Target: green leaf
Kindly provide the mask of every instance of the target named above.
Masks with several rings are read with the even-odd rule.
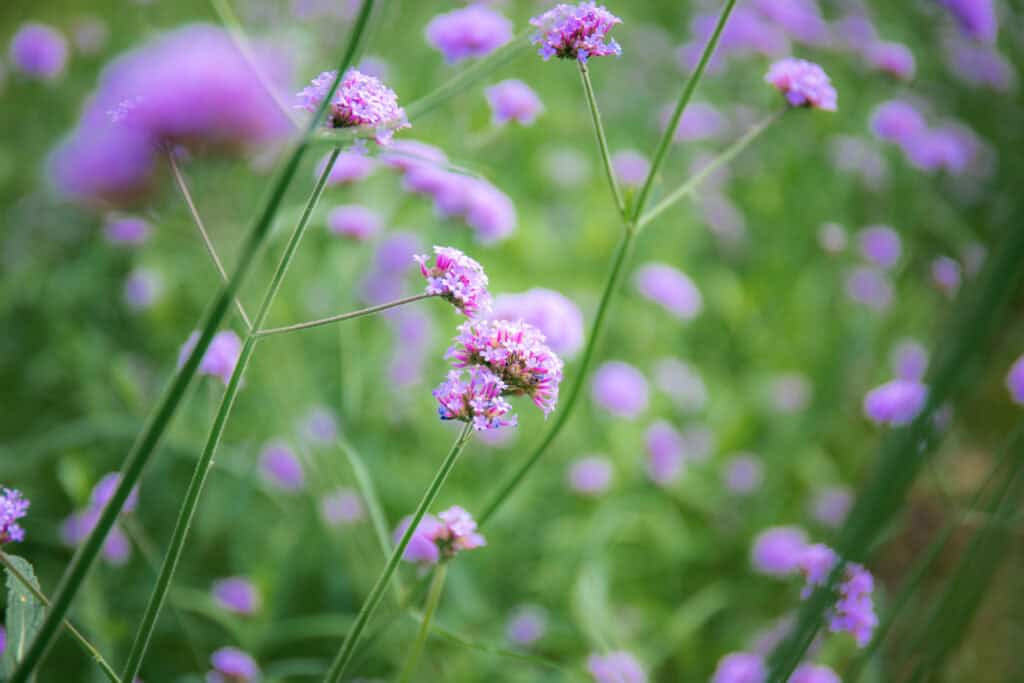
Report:
[[[7,643],[0,666],[0,672],[4,677],[8,676],[23,656],[41,626],[45,613],[45,607],[35,597],[10,571],[6,571],[7,577],[7,610],[6,617]],[[39,586],[32,565],[21,557],[8,555],[8,559],[38,590]]]

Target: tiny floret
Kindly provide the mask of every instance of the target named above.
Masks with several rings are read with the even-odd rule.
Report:
[[[20,542],[24,540],[24,530],[16,521],[26,516],[30,502],[24,498],[21,492],[15,489],[4,488],[0,497],[0,545],[12,542]]]
[[[470,368],[468,381],[464,380],[462,372],[451,371],[445,381],[434,390],[433,395],[439,402],[438,413],[441,420],[455,420],[471,423],[476,431],[481,431],[516,425],[516,416],[511,413],[511,406],[502,395],[507,389],[507,385],[490,370],[484,367],[475,366]]]
[[[777,88],[785,97],[790,106],[814,108],[829,111],[837,111],[837,94],[827,75],[819,65],[805,60],[790,57],[774,62],[765,77],[765,81]]]
[[[474,318],[480,313],[487,313],[491,307],[491,299],[488,289],[488,279],[482,267],[478,262],[456,249],[449,247],[434,246],[434,264],[429,263],[430,257],[426,255],[419,255],[414,258],[419,264],[422,275],[427,281],[426,294],[439,296],[450,302],[461,312],[470,318]]]
[[[854,636],[860,648],[867,645],[878,622],[874,609],[872,597],[875,582],[870,572],[860,564],[847,563],[841,580],[837,587],[837,601],[828,614],[829,631],[834,632],[846,631]],[[839,558],[832,549],[822,544],[816,544],[806,547],[797,565],[806,580],[801,596],[806,599],[816,587],[824,585]]]
[[[389,143],[395,130],[410,127],[405,111],[398,104],[397,94],[376,78],[362,73],[355,69],[349,69],[341,80],[331,100],[327,118],[328,125],[335,128],[370,127],[376,130],[376,141],[383,145]],[[297,94],[298,101],[296,108],[315,113],[327,95],[337,72],[324,72],[312,80],[311,84]]]
[[[531,42],[539,46],[539,53],[546,61],[552,57],[577,60],[585,64],[590,57],[598,56],[621,55],[621,47],[614,39],[606,38],[610,30],[622,21],[602,6],[598,6],[593,2],[581,2],[576,5],[560,4],[538,16],[531,19],[530,24],[540,30],[531,37]]]

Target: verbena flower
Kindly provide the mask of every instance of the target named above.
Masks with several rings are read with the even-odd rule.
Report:
[[[234,576],[215,581],[211,589],[211,593],[214,600],[219,606],[228,611],[245,616],[249,616],[258,612],[261,607],[261,596],[255,585],[246,578],[239,576]]]
[[[509,42],[513,36],[513,25],[505,16],[495,10],[479,5],[473,5],[438,15],[429,22],[425,30],[425,35],[428,43],[443,54],[447,63],[456,63],[465,59],[483,57]]]
[[[446,154],[436,146],[413,139],[395,140],[379,157],[383,163],[403,173],[422,164],[433,166],[445,164],[448,160]]]
[[[301,431],[306,439],[317,444],[331,444],[337,439],[339,428],[336,415],[327,406],[315,406],[308,412],[301,425]]]
[[[339,154],[326,181],[327,186],[334,186],[350,184],[363,180],[371,175],[377,167],[375,159],[360,151],[344,151]],[[330,155],[327,154],[319,161],[314,171],[314,179],[319,178],[325,169]]]
[[[436,214],[444,218],[460,218],[476,231],[481,243],[491,244],[508,238],[516,229],[517,215],[514,203],[506,194],[486,180],[450,171],[428,163],[413,163],[405,173],[403,187],[408,191],[433,197]]]
[[[872,421],[882,425],[901,426],[910,423],[924,407],[927,397],[928,390],[927,386],[916,380],[898,378],[883,384],[869,391],[865,396],[863,402],[863,410],[866,417]]]
[[[799,665],[788,680],[788,683],[841,683],[840,677],[831,669],[825,666],[805,662]]]
[[[486,539],[476,531],[477,524],[470,514],[464,509],[458,506],[454,506],[434,516],[427,513],[420,521],[403,554],[403,560],[426,565],[435,564],[442,560],[449,560],[462,551],[475,549],[486,545]],[[412,517],[406,517],[399,524],[394,533],[394,542],[397,544],[408,528]]]
[[[1006,380],[1006,384],[1014,403],[1024,406],[1024,354],[1014,362],[1009,371]]]
[[[878,266],[889,270],[896,265],[902,253],[902,242],[897,232],[887,225],[874,225],[862,229],[858,234],[858,239],[862,255],[868,260]]]
[[[149,268],[138,266],[129,272],[124,282],[122,293],[123,300],[127,307],[135,311],[140,311],[150,308],[160,297],[164,288],[164,281],[159,272]]]
[[[474,429],[480,431],[508,426],[515,426],[517,422],[516,416],[511,413],[512,407],[503,396],[508,387],[498,376],[485,367],[474,366],[469,368],[469,380],[464,380],[462,371],[451,371],[445,381],[434,390],[433,395],[439,403],[438,412],[441,420],[454,420],[471,423]]]
[[[774,22],[766,21],[760,13],[739,5],[733,11],[720,36],[718,46],[707,65],[710,74],[721,69],[727,58],[736,57],[741,58],[753,55],[759,55],[774,58],[782,57],[790,51],[790,42],[785,32]],[[678,53],[680,65],[686,70],[692,72],[700,61],[705,47],[716,26],[718,19],[717,13],[699,13],[692,19],[690,27],[694,37],[682,46]]]
[[[379,233],[382,226],[382,219],[376,211],[360,205],[342,205],[334,208],[327,214],[327,227],[334,234],[358,241],[365,241]]]
[[[961,266],[957,261],[947,256],[940,256],[931,262],[930,269],[933,283],[949,297],[955,296],[961,284]]]
[[[634,277],[634,285],[642,296],[660,305],[678,319],[686,321],[693,319],[701,312],[703,305],[702,296],[692,280],[679,270],[667,264],[652,262],[645,264],[638,268]]]
[[[815,0],[754,0],[753,7],[769,21],[781,27],[793,40],[812,45],[823,45],[828,43],[832,36]]]
[[[539,54],[546,60],[554,57],[577,60],[586,63],[590,57],[620,55],[621,47],[614,39],[610,39],[607,35],[611,29],[622,21],[602,6],[598,6],[593,2],[581,2],[576,5],[560,4],[538,16],[531,19],[529,23],[540,31],[532,36],[530,41],[539,46]]]
[[[901,145],[906,143],[927,129],[927,124],[923,116],[913,104],[902,100],[888,100],[878,105],[873,109],[870,120],[870,126],[875,135],[881,139]]]
[[[685,453],[685,443],[682,435],[666,421],[661,420],[652,423],[646,432],[646,445],[648,456],[647,472],[650,478],[654,483],[664,486],[670,484],[678,478],[682,471]]]
[[[875,69],[891,76],[899,80],[907,81],[912,80],[916,70],[916,64],[913,54],[905,44],[895,42],[879,41],[868,47],[865,52],[865,57],[868,63]]]
[[[215,651],[210,659],[213,670],[208,673],[206,679],[208,683],[252,683],[260,677],[260,670],[255,660],[247,653],[237,648],[231,647],[225,647]]]
[[[376,129],[376,142],[383,145],[388,144],[396,130],[410,127],[404,109],[399,106],[397,95],[377,78],[362,73],[355,69],[349,69],[345,74],[331,100],[327,118],[327,126],[336,128],[365,127]],[[327,95],[337,73],[332,71],[322,73],[313,79],[312,83],[297,94],[299,102],[295,107],[314,113]]]
[[[534,605],[523,605],[516,609],[508,621],[506,628],[506,636],[509,641],[518,646],[529,647],[542,638],[546,634],[548,618],[546,610]]]
[[[15,489],[5,488],[0,493],[0,545],[12,542],[22,542],[24,538],[24,530],[16,521],[26,516],[30,503],[21,492]]]
[[[998,30],[997,18],[994,0],[939,0],[953,16],[962,32],[967,36],[982,42],[991,43],[995,42]]]
[[[260,456],[260,465],[261,473],[267,482],[282,490],[292,492],[305,488],[305,475],[300,461],[291,448],[284,441],[274,441],[269,443],[264,447]]]
[[[726,133],[729,129],[729,123],[725,116],[716,108],[707,102],[690,102],[683,112],[673,136],[673,142],[688,142],[718,138]],[[661,128],[665,129],[668,125],[672,114],[672,104],[661,111],[660,119]]]
[[[928,364],[928,351],[922,344],[912,339],[903,339],[895,345],[890,355],[890,366],[894,375],[900,378],[908,380],[920,380],[925,374]]]
[[[121,479],[120,473],[112,472],[103,476],[92,489],[90,500],[90,505],[93,509],[102,510],[110,502]],[[137,484],[131,490],[121,509],[121,514],[132,513],[137,507],[139,499],[139,488]]]
[[[894,294],[892,285],[884,272],[877,268],[870,266],[860,266],[851,270],[845,277],[844,288],[847,297],[856,302],[879,312],[885,311],[891,305]]]
[[[772,64],[764,80],[777,88],[785,97],[790,106],[814,108],[830,111],[837,110],[837,94],[827,75],[821,67],[805,60],[793,58],[786,58]]]
[[[153,227],[144,219],[132,216],[111,216],[104,227],[104,236],[109,243],[116,245],[135,246],[145,243],[149,237]]]
[[[645,670],[636,658],[631,653],[624,651],[613,651],[606,654],[591,654],[587,661],[587,670],[594,678],[595,683],[646,683],[648,679]]]
[[[764,467],[761,461],[756,455],[749,453],[734,454],[727,462],[723,478],[724,484],[729,491],[738,495],[748,495],[760,488],[764,477]]]
[[[341,488],[325,496],[321,502],[321,513],[324,520],[331,526],[348,525],[356,523],[364,519],[366,514],[362,498],[353,489]]]
[[[611,162],[616,177],[621,184],[626,187],[639,187],[646,179],[650,166],[649,160],[642,154],[635,150],[629,149],[616,152],[612,155]]]
[[[102,510],[93,507],[89,507],[84,510],[75,512],[70,515],[62,522],[60,532],[62,542],[67,546],[76,547],[82,543],[94,529],[99,519]],[[105,560],[114,567],[124,566],[130,558],[131,552],[131,543],[119,525],[115,525],[111,529],[103,545],[102,554]]]
[[[544,110],[543,104],[535,91],[522,81],[517,79],[508,79],[485,89],[485,95],[492,112],[492,122],[496,125],[502,125],[510,121],[514,121],[525,126],[531,125]]]
[[[775,576],[784,576],[794,573],[798,568],[804,550],[807,546],[807,535],[801,528],[790,526],[769,527],[756,536],[751,552],[751,559],[754,569],[760,573]]]
[[[571,358],[581,349],[584,341],[583,316],[578,306],[570,299],[556,291],[542,288],[535,288],[519,293],[503,293],[494,298],[491,313],[486,317],[496,320],[521,320],[539,329],[545,336],[547,345],[562,358]]]
[[[1018,81],[1015,66],[994,46],[961,39],[947,39],[944,43],[944,55],[947,67],[962,82],[975,87],[988,89],[1001,93],[1009,93],[1015,90]]]
[[[469,321],[460,326],[458,335],[446,353],[455,368],[482,366],[493,372],[503,383],[502,393],[506,395],[527,395],[548,416],[554,409],[558,399],[559,385],[562,379],[563,361],[546,345],[544,335],[536,328],[522,321]]]
[[[829,631],[834,632],[846,631],[854,636],[859,646],[864,647],[869,642],[877,622],[872,599],[874,584],[872,575],[862,565],[847,562],[842,579],[837,588],[838,597],[828,614]],[[814,588],[825,584],[838,559],[834,551],[823,544],[815,544],[806,548],[799,562],[799,567],[806,580],[801,596],[806,598],[813,592]]]
[[[844,522],[853,502],[853,493],[845,486],[829,486],[816,491],[809,506],[811,517],[818,522],[832,528],[838,528]]]
[[[611,484],[613,476],[613,466],[607,458],[595,455],[580,458],[570,463],[568,470],[567,477],[569,488],[577,494],[588,496],[596,496],[605,492]]]
[[[227,386],[233,373],[241,352],[241,339],[231,330],[219,332],[214,336],[200,362],[198,373],[218,377]],[[180,349],[177,366],[180,369],[194,349],[199,339],[200,333],[196,330],[189,337]]]
[[[764,661],[759,655],[745,652],[735,652],[725,655],[720,659],[712,676],[711,683],[762,683],[766,680],[768,671]]]
[[[54,80],[63,73],[68,57],[68,45],[63,35],[53,27],[45,24],[30,22],[21,26],[12,38],[9,51],[10,64],[18,71],[27,77],[45,80]]]
[[[594,402],[615,416],[627,419],[633,419],[640,415],[648,406],[648,390],[647,381],[643,374],[630,364],[620,361],[607,361],[595,371],[592,383],[591,395]]]
[[[457,249],[435,245],[433,264],[428,255],[418,255],[414,258],[420,266],[421,273],[426,280],[426,293],[438,296],[453,304],[457,309],[469,318],[474,318],[489,311],[491,306],[491,299],[488,289],[488,279],[481,265],[476,261]]]

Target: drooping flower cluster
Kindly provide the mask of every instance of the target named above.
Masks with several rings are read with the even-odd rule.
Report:
[[[207,683],[252,683],[260,678],[260,670],[258,664],[249,654],[237,648],[231,647],[224,647],[212,653],[210,661],[213,668],[206,676]]]
[[[505,16],[495,10],[479,5],[470,6],[438,15],[429,22],[425,30],[426,41],[443,54],[447,63],[456,63],[465,59],[483,57],[512,40],[513,32],[513,25]]]
[[[200,362],[198,373],[218,377],[227,386],[233,373],[241,352],[241,341],[235,332],[229,330],[220,332],[214,336]],[[194,331],[180,349],[177,366],[180,369],[194,349],[199,340],[200,332]]]
[[[20,542],[24,540],[24,530],[16,521],[26,516],[30,502],[24,498],[21,492],[15,489],[4,488],[0,494],[0,545],[12,542]]]
[[[461,551],[476,549],[487,544],[485,538],[477,532],[477,523],[467,511],[459,506],[453,506],[435,516],[428,513],[420,520],[403,554],[403,560],[423,565],[431,565],[443,560],[449,560]],[[400,523],[394,534],[394,540],[396,544],[406,532],[411,521],[411,517],[406,517]]]
[[[791,107],[804,107],[821,109],[827,111],[837,111],[837,94],[827,75],[820,66],[808,61],[789,57],[775,62],[770,68],[764,80],[777,88],[784,96]]]
[[[468,369],[469,381],[464,381],[462,372],[451,370],[446,381],[434,390],[433,394],[439,403],[438,412],[441,420],[455,420],[472,423],[474,429],[480,431],[508,426],[515,426],[517,422],[516,416],[511,413],[511,405],[501,396],[508,386],[490,370],[484,367],[475,366]]]
[[[488,289],[488,279],[481,265],[476,261],[457,249],[449,247],[434,246],[434,263],[430,264],[430,257],[426,255],[418,255],[414,258],[420,266],[420,270],[427,283],[425,290],[427,294],[440,296],[451,303],[461,312],[469,318],[474,318],[489,311],[491,307],[491,299]]]
[[[377,143],[384,145],[389,143],[395,130],[411,127],[404,111],[398,104],[397,94],[376,78],[362,73],[355,69],[349,69],[341,80],[330,102],[327,120],[328,126],[336,128],[359,127],[369,127],[375,129]],[[297,94],[298,102],[296,108],[314,113],[326,97],[336,76],[336,72],[322,72],[305,88]]]
[[[531,37],[531,42],[539,46],[539,53],[546,61],[552,57],[577,60],[584,63],[593,56],[621,55],[621,46],[613,39],[606,39],[610,30],[623,21],[595,2],[581,2],[577,5],[560,4],[529,21],[539,32]]]
[[[874,582],[871,573],[860,564],[846,563],[843,579],[838,586],[838,598],[828,615],[829,631],[834,632],[844,631],[853,635],[861,648],[867,645],[878,622],[874,609],[872,597]],[[815,544],[805,548],[797,564],[806,581],[801,597],[807,598],[815,588],[825,584],[832,570],[838,561],[838,557],[833,550],[822,544]]]
[[[115,472],[104,475],[92,489],[88,506],[73,513],[63,521],[61,528],[62,541],[67,545],[74,547],[80,545],[94,529],[103,510],[110,501],[120,481],[121,474]],[[115,524],[111,529],[103,545],[102,552],[104,559],[113,566],[123,566],[131,557],[131,542],[119,524]],[[137,508],[139,497],[139,491],[137,486],[132,489],[121,510],[121,514],[130,514]]]

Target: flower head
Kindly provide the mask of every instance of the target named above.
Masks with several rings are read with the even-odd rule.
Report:
[[[90,508],[97,510],[102,510],[110,502],[121,479],[120,473],[112,472],[103,476],[92,489],[90,500]],[[121,513],[131,513],[136,509],[139,498],[139,486],[135,485],[121,508]]]
[[[647,683],[647,674],[636,658],[627,651],[613,651],[604,655],[592,654],[587,659],[587,669],[594,678],[595,683]]]
[[[789,679],[787,683],[841,683],[841,679],[833,670],[828,667],[805,662],[799,665]]]
[[[547,612],[539,607],[531,605],[523,605],[515,611],[508,621],[506,629],[506,635],[509,641],[520,646],[528,647],[543,637],[547,629]]]
[[[381,230],[381,219],[378,213],[361,205],[340,205],[330,211],[327,217],[327,227],[334,234],[358,241],[364,241],[371,238]]]
[[[219,377],[226,386],[230,381],[241,352],[241,339],[232,331],[223,331],[216,334],[211,341],[199,365],[198,373]],[[199,339],[200,333],[196,330],[189,337],[180,349],[177,366],[180,369],[194,349]]]
[[[735,652],[726,655],[720,659],[711,680],[711,683],[763,683],[767,676],[767,668],[762,657],[756,654],[744,652]]]
[[[427,42],[441,52],[448,63],[455,63],[468,58],[483,57],[510,41],[513,35],[513,24],[504,16],[495,10],[479,5],[471,5],[464,8],[458,9],[436,16],[428,24],[425,30]]]
[[[246,616],[254,614],[260,609],[261,601],[259,591],[253,583],[244,577],[236,576],[218,580],[213,584],[211,592],[216,603],[225,610]]]
[[[450,559],[461,551],[475,549],[486,545],[486,539],[476,531],[477,524],[470,514],[460,506],[454,506],[436,516],[426,514],[417,526],[403,554],[404,560],[421,564],[435,564],[442,559]],[[407,530],[412,517],[406,517],[400,523],[394,534],[396,544]]]
[[[790,106],[815,108],[834,112],[837,108],[837,94],[827,75],[821,67],[811,62],[789,57],[776,62],[771,66],[764,80],[777,88],[785,97]]]
[[[947,256],[940,256],[932,261],[930,269],[933,283],[949,297],[954,297],[959,288],[961,283],[961,266],[957,261]]]
[[[613,476],[613,468],[611,463],[607,458],[600,456],[588,456],[576,460],[570,464],[567,478],[570,489],[581,495],[588,496],[596,496],[605,492],[611,484]]]
[[[648,389],[647,380],[641,372],[630,364],[620,361],[608,361],[601,365],[594,374],[592,382],[592,397],[595,402],[613,415],[627,419],[633,419],[640,415],[648,406]]]
[[[376,168],[376,160],[362,151],[353,150],[340,153],[336,159],[326,182],[328,186],[346,185],[360,181],[370,176]],[[317,164],[314,177],[318,178],[325,170],[330,154],[323,157]]]
[[[844,285],[845,293],[850,299],[871,309],[878,312],[884,311],[891,305],[894,294],[892,285],[884,272],[877,268],[870,266],[858,266],[850,271],[846,276]]]
[[[843,486],[828,486],[816,492],[810,504],[810,513],[815,520],[831,528],[838,528],[845,520],[853,501],[851,490]]]
[[[980,42],[991,43],[995,42],[998,30],[998,25],[994,0],[939,0],[953,16],[963,34]]]
[[[1024,406],[1024,354],[1014,362],[1009,371],[1006,380],[1006,384],[1014,403]]]
[[[395,130],[410,127],[404,109],[399,106],[396,94],[375,77],[364,74],[355,69],[349,69],[341,80],[330,104],[327,120],[330,127],[338,128],[355,127],[370,127],[375,129],[377,142],[383,145],[389,143]],[[336,72],[324,72],[312,80],[311,84],[298,93],[299,104],[295,107],[314,113],[327,95],[336,76]]]
[[[123,284],[122,297],[124,302],[128,308],[136,312],[144,310],[152,306],[159,298],[163,291],[163,279],[159,272],[139,265],[129,272]]]
[[[353,524],[363,519],[366,515],[361,496],[351,489],[343,488],[335,491],[324,497],[321,502],[321,511],[323,519],[330,525],[335,526]]]
[[[492,112],[492,120],[495,125],[502,125],[510,121],[514,121],[525,126],[531,125],[544,108],[542,103],[535,91],[522,81],[517,79],[508,79],[485,89],[485,95]]]
[[[909,81],[913,78],[916,68],[916,63],[913,54],[907,46],[901,43],[893,42],[879,41],[868,47],[865,52],[865,58],[872,67],[899,80]]]
[[[691,320],[700,313],[703,304],[701,294],[690,278],[677,269],[667,264],[652,262],[642,266],[637,270],[634,280],[634,284],[641,295],[663,307],[674,316],[685,321]]]
[[[916,340],[905,338],[895,345],[890,354],[890,366],[894,374],[898,377],[909,380],[919,380],[923,378],[928,366],[928,350]]]
[[[266,481],[276,487],[285,491],[297,491],[305,487],[305,476],[301,463],[291,448],[284,441],[272,441],[265,446],[260,457],[260,464],[261,472]]]
[[[768,528],[760,533],[756,538],[751,553],[751,559],[755,570],[764,574],[778,576],[783,576],[791,574],[797,570],[804,550],[807,546],[807,538],[805,532],[798,527],[786,526]]]
[[[660,420],[651,424],[646,433],[646,446],[648,454],[648,474],[651,480],[657,484],[664,486],[676,480],[682,471],[686,446],[683,436],[666,421]]]
[[[429,264],[430,257],[426,255],[419,255],[414,258],[420,265],[420,270],[427,283],[426,290],[427,294],[440,296],[451,303],[461,312],[470,318],[475,318],[478,314],[489,312],[491,305],[491,298],[488,289],[488,279],[481,265],[476,261],[457,249],[449,247],[434,246],[434,264]]]
[[[27,77],[43,80],[53,80],[59,77],[65,68],[69,52],[67,41],[61,33],[51,26],[39,23],[30,22],[21,26],[11,41],[9,55],[12,66]]]
[[[904,144],[927,129],[927,124],[923,116],[913,104],[902,100],[888,100],[876,106],[871,113],[870,126],[876,136],[883,140],[899,144]]]
[[[928,390],[926,385],[916,380],[898,378],[883,384],[873,389],[866,394],[863,401],[863,410],[868,419],[879,424],[895,426],[901,426],[910,423],[925,406]]]
[[[445,381],[434,390],[433,394],[439,403],[438,412],[441,420],[455,420],[471,423],[476,430],[480,431],[508,426],[515,426],[517,421],[510,404],[502,397],[508,386],[497,376],[485,367],[474,366],[469,368],[469,380],[465,382],[461,371],[451,371]]]
[[[621,55],[621,47],[613,38],[605,42],[608,32],[616,25],[622,23],[621,19],[590,0],[576,5],[560,4],[529,21],[539,32],[531,37],[531,42],[539,46],[539,53],[546,61],[552,57],[578,60],[584,63],[593,56]]]
[[[902,243],[898,233],[890,227],[885,225],[874,225],[862,229],[858,234],[858,239],[860,246],[861,252],[865,258],[881,268],[889,269],[896,265],[902,253]]]
[[[15,489],[4,488],[0,494],[0,545],[10,542],[20,542],[24,540],[24,530],[16,521],[26,516],[30,502],[24,498],[21,492]]]
[[[129,216],[117,216],[110,219],[104,227],[104,236],[109,243],[121,246],[135,246],[144,243],[148,238],[152,229],[150,224],[145,220],[137,217]]]
[[[635,150],[627,149],[614,153],[611,158],[612,167],[619,182],[625,187],[639,187],[645,180],[650,168],[650,163],[644,155]]]
[[[874,611],[872,596],[874,581],[870,572],[861,565],[854,563],[846,563],[842,579],[837,588],[838,597],[835,604],[830,610],[828,616],[830,632],[846,631],[852,634],[860,647],[866,646],[878,621]],[[824,585],[839,559],[833,550],[821,543],[806,547],[799,561],[799,568],[806,581],[802,594],[804,598],[808,597],[816,587]]]
[[[249,683],[259,678],[260,671],[256,661],[247,653],[237,648],[231,647],[224,647],[214,652],[210,659],[213,670],[207,674],[207,683]]]
[[[755,491],[761,486],[764,476],[764,467],[761,461],[756,455],[749,453],[743,453],[732,456],[726,465],[723,480],[726,487],[733,493],[739,495],[746,495]]]

